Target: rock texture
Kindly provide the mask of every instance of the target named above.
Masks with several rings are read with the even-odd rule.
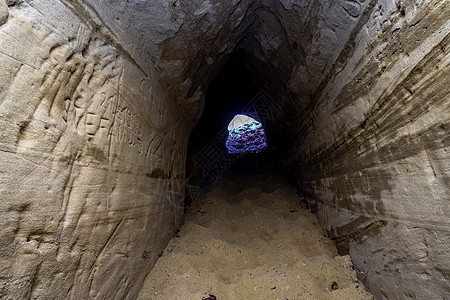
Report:
[[[0,211],[0,298],[136,299],[146,274],[182,222],[186,151],[190,131],[202,113],[209,114],[208,103],[227,106],[227,99],[210,99],[204,108],[208,86],[233,55],[240,54],[256,88],[252,95],[268,95],[269,102],[255,102],[255,110],[267,114],[263,125],[270,143],[290,177],[305,193],[320,222],[337,242],[342,252],[349,252],[357,268],[367,273],[366,283],[377,299],[444,299],[449,297],[449,139],[449,2],[436,0],[272,0],[194,1],[17,0],[0,0]],[[249,104],[244,98],[233,102],[244,107]],[[211,117],[202,127],[222,119]],[[195,144],[201,132],[190,137]]]
[[[0,26],[4,24],[7,20],[9,15],[8,7],[7,6],[7,2],[6,4],[5,0],[0,0]]]
[[[138,65],[144,69],[153,67],[158,73],[158,81],[168,92],[174,100],[184,111],[184,117],[190,121],[188,125],[194,125],[202,111],[204,93],[209,82],[220,69],[226,56],[231,54],[242,36],[252,24],[252,14],[258,5],[255,1],[242,0],[224,1],[196,0],[190,1],[167,0],[145,1],[136,0],[111,2],[104,0],[79,0],[76,9],[88,11],[95,23],[99,26],[128,52]]]
[[[150,68],[140,67],[124,49],[116,45],[102,29],[94,26],[90,17],[66,3],[46,0],[42,1],[20,1],[9,7],[9,18],[0,28],[0,192],[2,199],[0,206],[0,299],[135,299],[146,274],[182,222],[185,146],[188,129],[181,123],[176,105],[158,83]]]
[[[247,1],[234,1],[225,4],[196,1],[188,3],[173,1],[60,1],[56,0],[6,1],[0,2],[0,167],[1,210],[0,271],[0,298],[11,299],[34,298],[57,299],[134,299],[141,287],[143,279],[183,220],[184,168],[189,131],[201,112],[203,92],[209,79],[222,65],[215,60],[230,53],[237,42],[238,32],[243,32],[251,20],[244,18],[253,2]]]
[[[450,5],[445,1],[396,2],[378,1],[353,33],[345,51],[340,55],[322,88],[317,91],[309,109],[302,113],[302,126],[306,130],[299,133],[297,146],[291,149],[292,158],[297,161],[295,168],[297,179],[310,199],[310,204],[315,207],[318,218],[344,251],[348,250],[357,268],[368,273],[366,284],[378,299],[444,299],[449,297],[450,248],[449,217],[449,183],[450,157],[449,153],[450,95],[449,85]]]

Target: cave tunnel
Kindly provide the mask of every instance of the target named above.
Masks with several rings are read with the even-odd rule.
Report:
[[[450,2],[437,0],[269,0],[115,1],[93,0],[0,0],[0,264],[0,299],[332,299],[450,299],[449,165],[450,92],[449,88]],[[262,123],[268,149],[239,156],[227,151],[228,124],[239,113]]]
[[[277,148],[270,142],[275,134],[274,130],[270,130],[270,126],[273,122],[262,109],[271,109],[271,107],[260,107],[268,104],[264,101],[268,98],[267,93],[260,84],[259,71],[255,66],[249,54],[243,50],[238,50],[233,54],[209,85],[205,100],[205,107],[202,115],[198,123],[191,132],[188,144],[186,174],[188,185],[199,186],[206,185],[220,178],[229,171],[246,171],[257,172],[267,168],[273,168],[275,164],[274,154]],[[229,136],[228,126],[233,117],[239,114],[244,114],[264,124],[264,129],[271,149],[262,153],[249,153],[245,155],[231,155],[226,147],[226,141]],[[188,205],[192,201],[188,193],[184,204]],[[276,103],[271,98],[269,103]],[[263,111],[265,119],[260,116]],[[258,63],[263,66],[262,62]]]

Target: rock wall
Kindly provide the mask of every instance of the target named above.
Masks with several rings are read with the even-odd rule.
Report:
[[[244,52],[246,67],[254,76],[254,85],[276,106],[254,105],[255,111],[266,113],[264,126],[280,158],[280,165],[289,171],[292,179],[303,189],[322,224],[335,239],[343,252],[348,251],[358,269],[366,274],[364,281],[378,299],[439,299],[449,297],[449,153],[449,2],[434,0],[272,0],[194,1],[18,0],[0,0],[0,186],[2,199],[0,206],[0,298],[69,298],[84,299],[135,298],[147,273],[182,221],[186,148],[189,132],[201,115],[208,85],[234,54]]]
[[[258,6],[252,1],[213,2],[200,0],[186,2],[176,1],[32,0],[0,0],[0,120],[1,124],[0,157],[1,220],[0,257],[0,298],[91,299],[135,298],[146,275],[183,220],[184,183],[187,139],[190,131],[202,112],[204,96],[208,83],[219,70],[251,23],[251,14]]]
[[[449,147],[450,103],[449,87],[450,3],[445,1],[385,1],[371,1],[368,13],[362,17],[321,88],[316,91],[311,104],[301,115],[302,123],[297,144],[290,149],[292,161],[296,161],[296,175],[321,223],[335,239],[343,252],[349,251],[355,266],[366,275],[364,282],[378,299],[445,299],[450,297],[450,283],[449,180],[450,160]]]
[[[185,147],[189,128],[184,126],[177,107],[157,81],[157,73],[149,66],[138,64],[129,52],[118,44],[105,25],[98,25],[89,12],[81,7],[60,1],[2,1],[0,6],[0,215],[0,299],[136,299],[144,278],[182,221],[183,208]]]
[[[235,46],[248,29],[252,22],[252,13],[258,7],[257,2],[246,0],[220,1],[200,0],[183,1],[173,0],[162,0],[146,1],[138,0],[116,1],[112,2],[107,0],[82,0],[72,1],[62,0],[73,4],[73,9],[78,13],[82,11],[88,14],[93,23],[109,34],[116,44],[127,51],[136,63],[143,69],[152,68],[158,73],[158,82],[168,93],[179,108],[183,112],[182,116],[188,127],[194,126],[203,111],[204,97],[208,84],[220,69],[226,57],[234,51]]]

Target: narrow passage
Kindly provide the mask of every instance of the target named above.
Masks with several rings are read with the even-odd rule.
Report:
[[[186,222],[182,227],[178,235],[171,241],[145,281],[139,299],[184,299],[201,300],[213,295],[219,300],[252,299],[309,299],[313,300],[324,299],[374,299],[357,279],[349,256],[338,256],[336,248],[317,223],[315,216],[306,210],[301,203],[302,197],[277,174],[262,174],[249,177],[235,174],[221,181],[216,183],[205,192],[202,198],[191,206],[186,216]]]

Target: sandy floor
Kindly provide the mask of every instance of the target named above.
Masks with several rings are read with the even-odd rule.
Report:
[[[274,175],[261,175],[250,177],[242,177],[237,175],[217,183],[205,192],[203,199],[193,205],[186,216],[186,223],[181,229],[178,236],[171,241],[145,281],[139,299],[187,299],[200,300],[213,295],[219,300],[258,299],[313,299],[374,299],[356,279],[349,256],[338,256],[337,251],[332,241],[325,237],[314,216],[300,206],[301,197],[279,177]]]

